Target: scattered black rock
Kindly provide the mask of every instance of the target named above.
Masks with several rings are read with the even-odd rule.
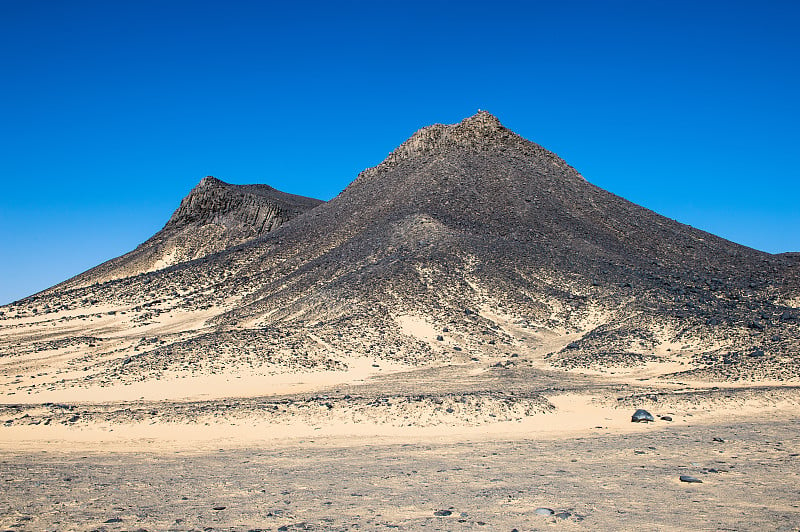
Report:
[[[632,415],[631,422],[654,422],[655,420],[653,416],[647,411],[643,409],[639,409]]]
[[[226,506],[216,506],[212,508],[214,509],[212,510],[218,511],[225,510],[226,508]]]
[[[702,483],[702,480],[699,479],[693,476],[687,475],[682,475],[679,477],[681,482],[692,483]]]
[[[554,516],[561,519],[567,519],[573,515],[569,512],[565,511],[554,514],[556,515]]]
[[[713,436],[712,441],[721,443],[725,443],[723,442],[727,441],[722,438],[718,437],[714,437]]]
[[[673,421],[673,419],[671,416],[665,415],[664,416],[660,416],[660,419],[664,421]]]
[[[434,511],[434,513],[435,516],[450,516],[452,513],[452,511],[450,510],[438,510]]]
[[[104,523],[110,524],[111,523],[121,523],[123,520],[121,518],[115,517],[113,518],[107,519]]]

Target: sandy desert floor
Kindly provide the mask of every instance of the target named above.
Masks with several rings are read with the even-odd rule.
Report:
[[[581,436],[538,438],[466,438],[452,437],[391,443],[362,438],[320,438],[266,442],[261,445],[181,450],[132,445],[127,450],[81,450],[57,445],[37,450],[3,450],[0,454],[0,470],[3,482],[1,523],[4,530],[514,530],[575,529],[600,530],[797,530],[800,525],[799,473],[800,469],[800,420],[775,413],[775,419],[752,419],[735,423],[653,424],[635,432],[621,433],[601,429]],[[681,483],[680,475],[693,475],[703,483]]]
[[[3,405],[0,447],[0,526],[4,530],[539,530],[798,530],[800,526],[800,388],[790,385],[667,386],[643,385],[586,376],[564,381],[563,373],[499,369],[476,372],[468,367],[443,367],[401,372],[312,392],[243,398],[182,401],[141,401]],[[654,423],[632,423],[629,416],[640,406],[655,414]],[[702,483],[680,482],[680,475],[692,475]]]

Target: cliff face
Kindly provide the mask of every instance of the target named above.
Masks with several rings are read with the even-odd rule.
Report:
[[[232,185],[208,175],[182,200],[180,205],[163,228],[151,238],[129,253],[102,264],[64,283],[60,287],[80,287],[158,270],[206,256],[255,239],[275,230],[288,221],[323,202],[322,201],[281,192],[267,185]]]

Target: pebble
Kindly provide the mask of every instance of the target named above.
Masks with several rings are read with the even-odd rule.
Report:
[[[220,511],[226,509],[226,506],[217,506],[213,507],[213,510]]]
[[[555,513],[554,510],[553,510],[549,508],[541,507],[535,509],[535,513],[538,515],[547,516],[551,516]]]
[[[680,480],[681,482],[694,483],[702,483],[702,480],[699,479],[695,477],[688,475],[682,475],[680,476]]]
[[[435,516],[448,516],[452,514],[452,511],[448,510],[436,510],[434,513]]]
[[[651,422],[655,421],[654,417],[647,411],[643,409],[639,409],[632,415],[631,422]]]
[[[670,416],[666,415],[664,416],[660,416],[660,419],[664,421],[673,421],[673,418]]]

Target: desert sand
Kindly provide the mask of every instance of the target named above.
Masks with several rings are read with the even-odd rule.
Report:
[[[0,470],[4,479],[1,526],[9,530],[458,530],[625,529],[796,530],[800,521],[797,472],[800,465],[800,382],[676,382],[671,364],[653,364],[647,368],[611,368],[605,371],[552,369],[542,354],[574,337],[549,334],[531,342],[514,357],[415,367],[358,357],[346,358],[346,370],[260,371],[238,367],[227,371],[172,375],[136,383],[94,383],[61,387],[48,381],[60,362],[66,368],[75,355],[42,351],[14,361],[15,368],[28,367],[28,374],[8,375],[0,408]],[[423,322],[401,318],[405,332],[421,337],[435,333]],[[631,423],[631,413],[644,407],[656,417],[653,423]],[[50,326],[30,320],[23,326],[28,330]],[[695,476],[701,483],[680,482],[681,475]],[[109,332],[112,322],[98,320],[97,327]],[[176,324],[165,319],[159,334]]]

